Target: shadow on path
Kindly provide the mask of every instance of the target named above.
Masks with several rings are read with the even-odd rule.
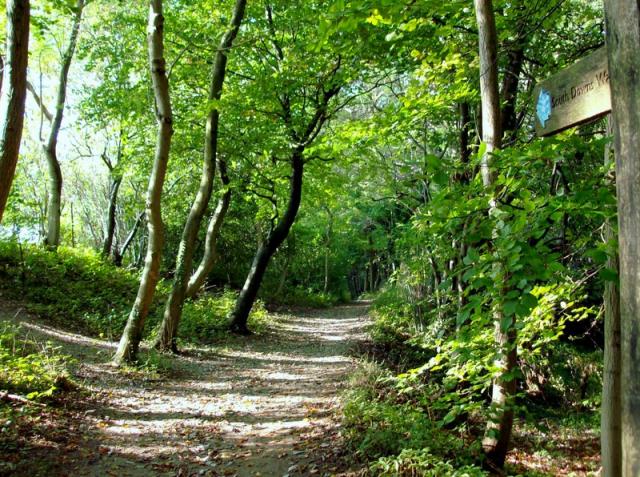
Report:
[[[189,348],[185,355],[168,358],[172,377],[159,380],[139,380],[116,371],[107,363],[115,345],[50,328],[25,315],[14,316],[0,309],[0,319],[19,321],[32,338],[53,341],[80,362],[75,374],[97,398],[97,404],[85,411],[84,418],[87,448],[76,451],[85,458],[72,458],[62,472],[50,469],[46,475],[108,475],[131,476],[170,475],[225,475],[236,476],[333,475],[345,470],[344,459],[336,455],[338,424],[333,417],[338,401],[338,396],[354,364],[348,353],[354,343],[365,338],[364,329],[367,323],[367,302],[294,315],[278,315],[275,327],[265,335],[234,339],[222,349],[208,348]]]

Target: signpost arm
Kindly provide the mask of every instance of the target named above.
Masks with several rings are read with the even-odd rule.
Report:
[[[622,366],[622,477],[634,477],[640,475],[640,236],[640,54],[640,4],[638,0],[605,0],[607,43],[611,86],[615,144],[619,231]],[[605,475],[612,475],[605,470]]]

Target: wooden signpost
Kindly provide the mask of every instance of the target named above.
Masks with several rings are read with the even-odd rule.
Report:
[[[538,136],[548,136],[603,116],[611,111],[611,95],[606,47],[603,47],[572,65],[538,84],[534,90],[534,99],[536,123],[536,132]]]

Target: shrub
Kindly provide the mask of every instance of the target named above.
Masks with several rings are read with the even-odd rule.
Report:
[[[60,247],[55,253],[34,245],[23,245],[9,241],[0,241],[0,287],[9,298],[25,301],[28,310],[66,328],[87,333],[94,336],[107,336],[111,338],[119,336],[124,328],[130,307],[134,300],[138,284],[138,277],[132,272],[104,262],[98,253],[87,249]]]
[[[54,347],[49,343],[42,345],[22,337],[18,326],[3,322],[0,326],[0,389],[13,393],[25,395],[29,399],[39,400],[54,396],[57,392],[67,390],[72,386],[65,367],[69,364],[70,357],[59,354],[58,348]]]
[[[371,466],[371,472],[375,475],[383,477],[411,476],[420,477],[439,477],[443,476],[454,477],[482,477],[490,475],[478,467],[473,465],[466,465],[457,468],[449,461],[442,461],[440,457],[433,455],[429,448],[423,449],[404,449],[399,455],[380,459]]]
[[[189,300],[185,303],[180,324],[179,335],[183,341],[199,344],[209,344],[215,341],[228,332],[228,317],[234,306],[238,295],[236,291],[225,290],[219,293],[211,293],[201,296],[196,300]],[[264,332],[269,321],[267,313],[262,302],[258,300],[254,305],[248,321],[249,328],[256,333]]]
[[[377,475],[449,475],[468,476],[485,475],[473,466],[479,452],[476,444],[469,446],[464,439],[442,427],[432,416],[432,412],[418,401],[399,392],[389,372],[374,363],[364,363],[352,378],[344,409],[343,434],[358,456],[365,461],[373,461],[371,471]],[[448,472],[455,468],[458,473]]]

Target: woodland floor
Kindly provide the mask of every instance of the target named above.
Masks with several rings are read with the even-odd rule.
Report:
[[[43,408],[22,424],[15,448],[0,448],[0,474],[38,476],[185,476],[200,475],[219,476],[352,475],[348,458],[340,441],[337,411],[340,392],[355,364],[348,352],[356,342],[365,339],[364,330],[367,323],[367,304],[359,303],[320,311],[310,311],[293,316],[277,315],[277,325],[265,335],[227,340],[225,347],[193,348],[178,356],[160,359],[160,373],[135,371],[117,372],[108,362],[116,344],[56,330],[14,307],[0,307],[0,320],[18,321],[33,340],[52,342],[77,361],[71,375],[84,391],[74,393],[53,409]]]

